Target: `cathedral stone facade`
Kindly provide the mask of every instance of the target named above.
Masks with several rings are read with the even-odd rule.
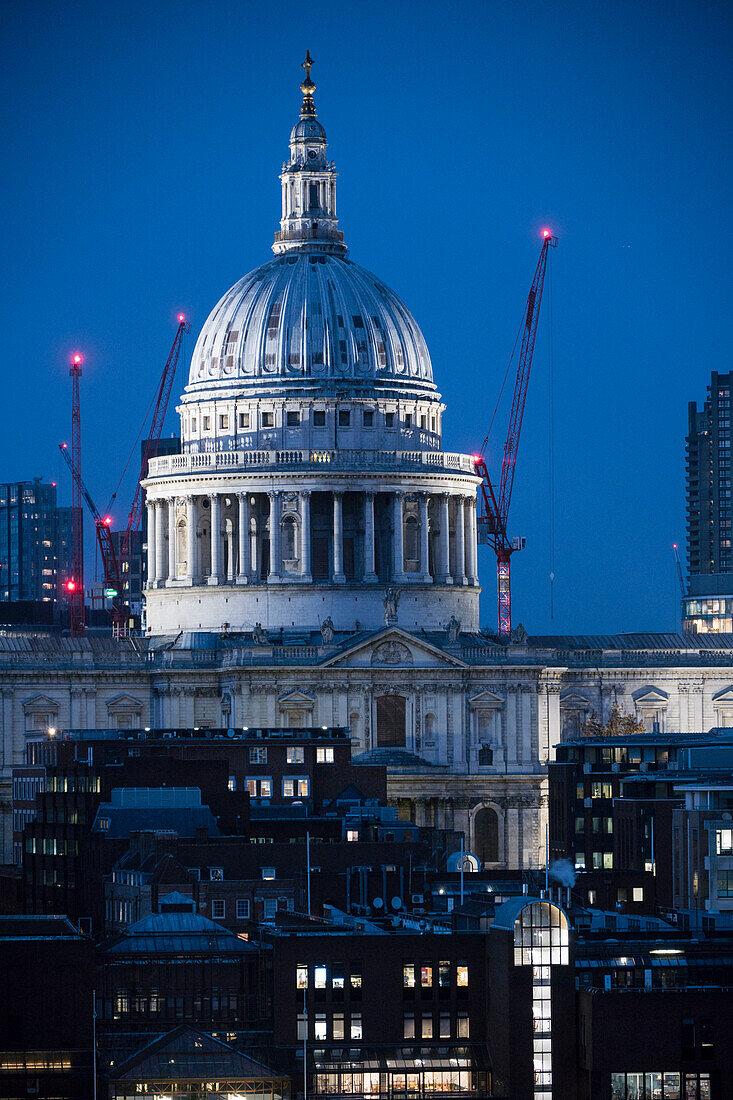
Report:
[[[390,799],[407,818],[463,830],[468,847],[489,867],[526,868],[544,863],[547,763],[561,737],[577,735],[591,711],[605,719],[614,702],[664,732],[733,724],[733,650],[730,637],[659,635],[529,639],[520,630],[509,645],[499,645],[479,632],[475,494],[478,482],[471,457],[442,450],[442,411],[426,344],[408,308],[380,279],[350,261],[336,218],[336,175],[315,110],[308,63],[301,111],[282,173],[282,218],[273,247],[275,258],[244,277],[221,299],[200,331],[180,407],[183,454],[152,459],[147,480],[148,570],[145,636],[132,639],[8,633],[0,638],[0,842],[6,862],[12,855],[12,769],[23,762],[26,741],[65,729],[224,728],[349,726],[355,758],[388,765]]]

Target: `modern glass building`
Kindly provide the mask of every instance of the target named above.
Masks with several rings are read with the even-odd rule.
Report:
[[[57,489],[55,483],[44,483],[39,477],[30,481],[0,484],[0,601],[52,601],[57,599],[62,582],[71,570],[71,508],[57,506]]]

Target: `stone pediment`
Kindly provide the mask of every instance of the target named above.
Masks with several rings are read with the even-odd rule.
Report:
[[[733,705],[733,686],[729,686],[714,694],[712,698],[713,706],[728,705]]]
[[[633,694],[634,703],[638,706],[666,706],[669,698],[668,694],[662,690],[651,686],[640,689]]]
[[[312,709],[315,703],[315,697],[309,693],[303,691],[299,689],[292,689],[281,694],[278,698],[278,705],[282,708],[307,709]]]
[[[500,696],[489,690],[485,690],[469,698],[468,703],[471,708],[480,709],[503,707],[504,703],[504,699]]]
[[[126,711],[142,711],[143,707],[143,703],[139,700],[125,693],[122,693],[107,701],[106,705],[109,712]]]
[[[329,658],[321,667],[373,667],[398,668],[402,667],[437,668],[467,668],[466,663],[440,649],[424,639],[415,637],[398,627],[390,627]]]
[[[26,713],[40,712],[44,713],[51,710],[58,710],[60,706],[58,702],[43,694],[38,694],[23,701],[23,708]]]
[[[585,696],[575,691],[569,691],[560,695],[560,706],[572,709],[581,709],[590,707],[590,700]]]

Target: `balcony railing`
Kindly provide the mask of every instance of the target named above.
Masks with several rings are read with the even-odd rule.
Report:
[[[285,468],[341,471],[368,470],[439,469],[467,474],[475,474],[472,456],[458,453],[434,451],[395,451],[342,449],[336,450],[297,448],[281,450],[254,450],[218,451],[161,456],[150,460],[148,476],[152,478],[221,470],[245,470],[249,469],[268,470]]]

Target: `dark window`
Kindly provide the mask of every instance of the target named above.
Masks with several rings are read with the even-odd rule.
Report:
[[[389,412],[385,414],[385,427],[390,428],[394,427],[394,413]]]
[[[310,209],[318,209],[319,207],[318,185],[315,183],[310,183]]]
[[[321,427],[325,426],[326,420],[326,415],[324,410],[314,410],[313,415],[313,423],[314,427]]]
[[[498,848],[498,817],[495,811],[489,807],[485,807],[477,812],[474,821],[474,829],[476,854],[482,862],[497,862],[499,857]]]
[[[364,427],[372,427],[374,420],[374,415],[373,411],[369,410],[365,410],[363,413],[363,423]]]
[[[408,412],[405,416],[405,425],[408,429],[412,427],[412,414]]]
[[[298,426],[300,422],[300,413],[297,411],[287,411],[287,426],[291,427]]]
[[[346,427],[350,426],[350,410],[340,410],[338,416],[338,421],[339,427]]]
[[[406,697],[396,696],[382,696],[377,699],[377,746],[393,746],[404,747],[406,743]]]
[[[353,318],[354,328],[363,328],[364,326],[363,318],[359,315],[353,315],[352,320]]]

